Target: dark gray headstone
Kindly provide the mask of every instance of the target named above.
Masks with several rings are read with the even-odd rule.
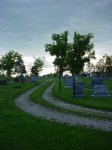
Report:
[[[14,79],[13,77],[13,82],[19,82],[19,77],[15,77]]]
[[[99,89],[103,90],[107,90],[107,87],[104,85],[94,85],[93,89],[98,90]]]
[[[93,89],[92,94],[91,96],[94,97],[109,97],[110,95],[108,91],[107,87],[104,86],[106,85],[95,85]]]
[[[36,82],[37,80],[36,76],[31,76],[31,82]]]
[[[93,88],[95,84],[96,85],[103,85],[103,79],[99,77],[94,77],[96,78],[92,78],[91,83],[91,88]]]
[[[25,82],[25,78],[24,75],[20,75],[19,78],[19,82],[24,83]]]
[[[76,84],[78,86],[84,87],[84,85],[82,81],[76,81],[75,85]]]
[[[84,90],[83,82],[78,81],[78,82],[75,83],[75,93],[74,97],[75,97],[79,98],[84,97],[83,88]]]
[[[73,78],[72,77],[68,77],[64,79],[64,86],[67,87],[72,87],[73,85]]]
[[[0,85],[7,85],[7,80],[4,80],[0,79]]]

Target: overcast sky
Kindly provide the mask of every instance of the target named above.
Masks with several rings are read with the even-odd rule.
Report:
[[[73,32],[75,31],[79,32],[83,34],[87,34],[89,32],[93,33],[94,37],[93,42],[95,46],[94,48],[98,57],[102,56],[106,53],[112,56],[112,0],[0,0],[0,55],[3,55],[10,50],[19,51],[24,57],[25,62],[29,67],[33,61],[34,57],[40,57],[44,60],[45,64],[44,69],[44,73],[52,71],[53,64],[51,66],[52,59],[45,51],[44,45],[51,42],[51,37],[53,33],[59,33],[63,32],[68,29],[69,33],[69,39],[72,43]]]

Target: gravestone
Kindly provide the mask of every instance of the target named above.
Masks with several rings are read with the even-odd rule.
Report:
[[[32,75],[31,78],[31,82],[36,82],[37,80],[36,76]]]
[[[109,97],[110,95],[106,86],[104,85],[94,85],[93,92],[92,90],[92,95],[90,96],[95,97]]]
[[[14,77],[16,78],[13,78],[13,82],[19,82],[19,78],[18,77]]]
[[[84,87],[83,82],[82,82],[79,81],[75,83],[75,90],[74,88],[75,92],[75,95],[72,97],[80,98],[84,97],[84,95],[83,91]]]
[[[101,89],[104,90],[102,89],[107,90],[107,87],[104,85],[94,85],[93,89],[97,89],[96,90]]]
[[[7,80],[2,80],[1,78],[0,83],[0,85],[7,85]]]
[[[91,84],[91,88],[94,88],[94,85],[103,85],[103,79],[99,77],[94,77],[93,79],[92,77]]]
[[[64,87],[72,87],[73,85],[73,79],[70,75],[69,77],[64,78]]]
[[[76,83],[75,84],[79,86],[84,87],[84,85],[82,81],[76,81]]]
[[[25,81],[25,77],[22,75],[20,75],[19,78],[19,82],[24,83]]]

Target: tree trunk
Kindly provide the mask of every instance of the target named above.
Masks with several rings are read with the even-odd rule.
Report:
[[[59,92],[61,92],[61,74],[59,74]]]
[[[72,74],[73,80],[73,98],[75,98],[75,76],[76,75]]]
[[[7,76],[10,77],[11,75],[11,70],[8,70],[7,72]]]

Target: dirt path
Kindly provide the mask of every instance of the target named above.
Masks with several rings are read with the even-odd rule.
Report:
[[[45,119],[54,121],[60,123],[65,123],[69,125],[79,125],[83,126],[90,127],[97,129],[102,129],[100,130],[108,131],[112,130],[112,121],[105,121],[97,120],[86,118],[81,117],[74,115],[62,113],[55,111],[49,109],[39,105],[35,103],[30,100],[29,95],[43,85],[43,84],[40,85],[26,92],[16,99],[16,105],[24,111],[29,113],[36,117],[40,117]]]
[[[70,110],[74,110],[82,112],[85,112],[89,114],[98,114],[102,116],[111,116],[112,118],[112,112],[104,111],[90,108],[86,108],[86,107],[79,106],[65,102],[55,98],[51,95],[53,86],[54,86],[54,82],[51,86],[48,86],[50,87],[46,89],[43,95],[43,99],[49,102],[50,103],[51,103],[62,108],[64,108]]]

